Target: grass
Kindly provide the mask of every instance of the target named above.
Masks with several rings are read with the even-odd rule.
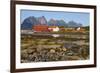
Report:
[[[84,35],[88,35],[89,33],[89,31],[80,32],[78,31],[70,31],[62,32],[64,31],[59,31],[57,32],[37,32],[34,34],[40,34],[38,33],[45,34],[67,34],[76,35],[74,34],[78,35],[82,35],[80,34]]]

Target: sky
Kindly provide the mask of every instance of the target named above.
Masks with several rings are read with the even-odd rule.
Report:
[[[44,16],[47,20],[48,22],[50,19],[61,20],[63,19],[67,24],[69,21],[74,21],[78,23],[80,23],[84,26],[86,26],[90,25],[90,14],[89,13],[79,12],[71,12],[57,11],[46,11],[32,10],[21,10],[20,14],[21,12],[21,17],[20,15],[21,19],[21,24],[24,20],[25,19],[31,16],[38,17]]]

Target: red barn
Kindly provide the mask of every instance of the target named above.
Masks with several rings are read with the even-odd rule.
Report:
[[[38,25],[33,26],[33,30],[37,32],[48,32],[48,26],[47,25],[43,25],[42,23],[42,25],[38,24]]]

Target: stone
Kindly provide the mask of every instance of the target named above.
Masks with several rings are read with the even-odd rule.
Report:
[[[56,50],[52,49],[51,48],[50,53],[55,53],[55,51]]]
[[[61,49],[64,51],[67,51],[67,49],[65,48]]]

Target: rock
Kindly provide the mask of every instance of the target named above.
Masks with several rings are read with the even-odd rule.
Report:
[[[50,53],[55,53],[55,51],[56,50],[52,49],[51,48]]]
[[[27,52],[28,51],[24,50],[22,51],[21,52],[21,59],[26,59],[28,56]]]
[[[64,51],[67,51],[67,49],[65,48],[61,49]]]
[[[34,61],[36,57],[33,55],[29,55],[28,58],[29,61]]]
[[[27,50],[28,55],[29,54],[32,54],[36,51],[32,49],[33,50],[29,49],[31,50]]]
[[[39,47],[36,49],[38,52],[42,51],[42,49],[43,48]]]

